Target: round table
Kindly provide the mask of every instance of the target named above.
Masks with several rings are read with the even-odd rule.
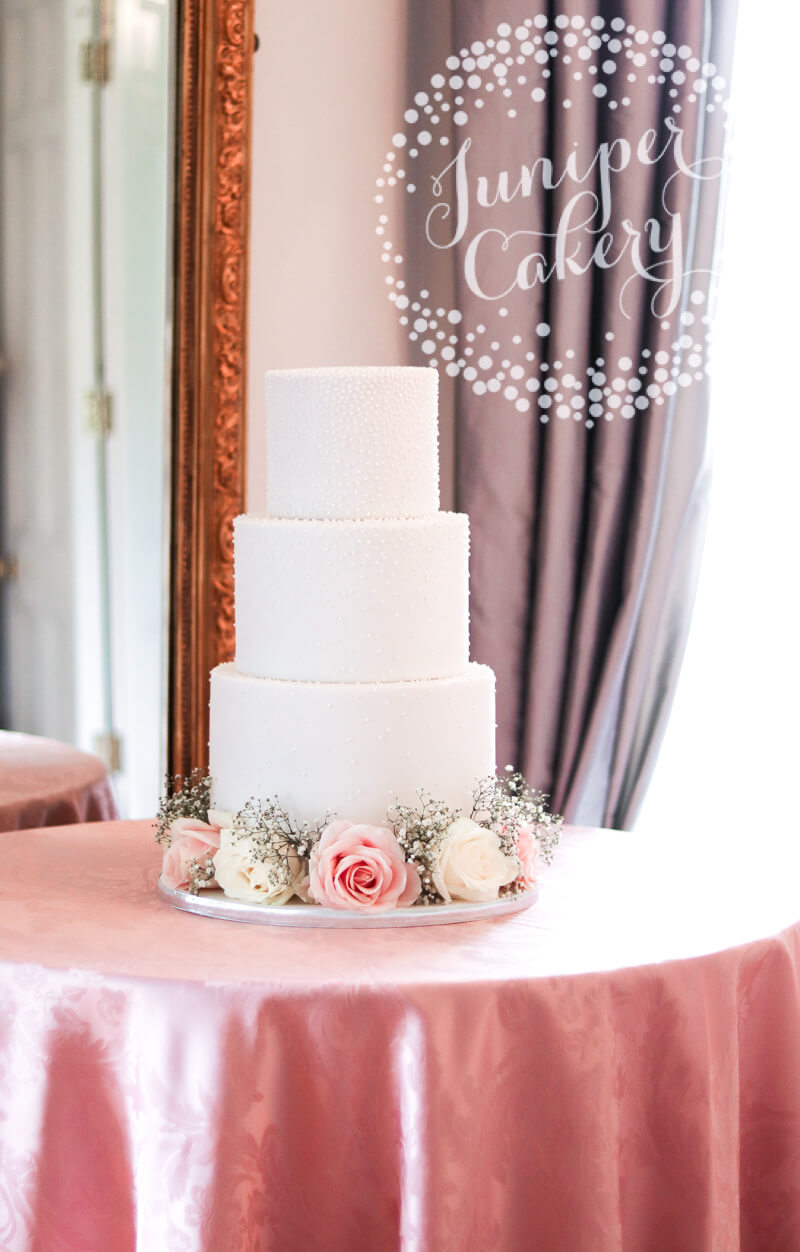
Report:
[[[0,883],[0,1245],[5,1251],[295,1252],[622,1252],[795,1252],[800,1244],[800,845],[780,827],[704,840],[677,831],[669,841],[610,831],[567,831],[531,911],[495,921],[397,931],[291,930],[194,917],[171,909],[155,895],[159,856],[148,823],[116,823],[37,831],[6,844]]]
[[[117,816],[116,803],[106,767],[99,758],[63,743],[22,733],[0,731],[0,832],[38,827],[111,820]]]

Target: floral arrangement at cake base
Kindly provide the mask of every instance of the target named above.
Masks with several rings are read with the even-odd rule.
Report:
[[[189,778],[170,780],[156,820],[156,839],[164,848],[161,878],[166,887],[195,894],[218,887],[231,900],[274,908],[294,902],[357,913],[378,913],[414,906],[445,906],[455,902],[486,903],[529,891],[536,884],[539,860],[549,861],[560,836],[563,818],[548,811],[545,794],[529,787],[522,775],[507,767],[504,775],[484,779],[475,790],[470,813],[460,813],[420,792],[417,807],[396,804],[387,810],[385,825],[369,825],[327,815],[318,822],[296,824],[277,800],[251,801],[235,814],[211,808],[211,781],[196,770]]]

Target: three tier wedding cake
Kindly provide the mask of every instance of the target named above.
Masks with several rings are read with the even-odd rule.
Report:
[[[418,904],[485,903],[524,895],[533,884],[538,851],[550,852],[560,825],[518,773],[495,777],[495,675],[489,667],[469,662],[467,516],[439,511],[437,372],[428,366],[276,370],[267,374],[267,485],[265,514],[244,514],[234,522],[236,660],[213,669],[210,682],[210,776],[176,781],[162,803],[156,835],[165,846],[161,883],[166,892],[201,894],[214,889],[246,904],[281,905],[302,901],[357,913],[386,911]]]
[[[305,822],[332,810],[362,823],[384,822],[388,805],[413,802],[420,787],[454,808],[468,808],[475,784],[495,771],[494,674],[487,666],[468,663],[468,516],[439,511],[437,372],[430,367],[278,370],[267,375],[267,514],[239,516],[234,525],[236,662],[218,667],[211,675],[210,762],[213,807],[237,811],[251,798],[263,801],[277,794],[290,816]]]

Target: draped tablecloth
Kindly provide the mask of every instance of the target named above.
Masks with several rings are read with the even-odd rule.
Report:
[[[0,731],[0,832],[37,827],[110,820],[117,816],[116,804],[106,767],[99,758],[63,743],[22,733]]]
[[[242,925],[178,913],[155,896],[158,857],[147,823],[117,823],[40,831],[4,842],[0,888],[0,1247],[6,1252],[466,1252],[712,1252],[796,1252],[800,1245],[800,847],[779,825],[702,839],[677,830],[669,841],[610,831],[567,831],[533,910],[497,921],[399,931],[306,931]]]

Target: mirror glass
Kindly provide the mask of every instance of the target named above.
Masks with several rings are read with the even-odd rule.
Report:
[[[113,770],[121,815],[140,816],[154,811],[163,772],[167,534],[168,222],[174,5],[165,0],[118,0],[65,5],[59,0],[0,0],[1,93],[0,98],[0,431],[2,439],[0,726],[75,744],[104,756]]]

